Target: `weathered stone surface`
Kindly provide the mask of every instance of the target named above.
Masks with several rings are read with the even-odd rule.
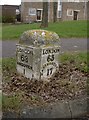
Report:
[[[27,31],[26,31],[22,34],[19,42],[20,44],[31,45],[35,46],[48,45],[48,46],[53,45],[54,46],[56,42],[59,42],[59,37],[55,32],[51,32],[46,30],[29,30]]]
[[[61,101],[61,100],[57,102],[45,105],[46,106],[40,106],[36,107],[36,106],[31,107],[27,106],[24,106],[24,109],[23,106],[20,112],[18,116],[15,112],[8,111],[4,113],[3,114],[3,118],[61,118],[59,119],[63,118],[67,119],[68,118],[74,119],[76,118],[80,120],[81,118],[85,118],[83,117],[87,115],[84,113],[87,113],[87,99],[89,99],[89,98],[85,97],[86,98],[82,98],[77,100],[78,99],[68,101],[68,100]],[[85,120],[87,118],[83,119]]]
[[[86,95],[85,98],[77,99],[69,102],[72,115],[72,118],[79,117],[77,116],[82,116],[87,114],[87,110],[88,106],[87,101],[88,99]]]
[[[28,31],[27,31],[23,33],[19,42],[19,44],[17,44],[17,53],[16,51],[17,57],[17,71],[22,74],[28,78],[42,79],[49,78],[53,75],[53,73],[57,71],[58,69],[59,64],[59,60],[60,46],[58,46],[59,44],[57,46],[57,42],[59,42],[59,38],[57,34],[53,32],[51,32],[44,30],[30,30]]]
[[[47,106],[43,107],[39,107],[27,108],[26,106],[26,109],[24,108],[21,113],[21,117],[24,118],[71,118],[71,114],[69,108],[68,102],[67,101],[63,102],[61,101],[57,103],[50,104]]]
[[[16,112],[8,111],[7,112],[3,112],[2,115],[2,120],[10,119],[14,119],[19,117]]]
[[[61,100],[52,104],[48,104],[47,106],[41,107],[31,107],[33,108],[28,107],[24,108],[21,113],[20,116],[23,118],[72,118],[70,119],[75,118],[79,118],[84,117],[87,113],[87,108],[88,106],[87,101],[89,98],[88,99],[86,95],[85,98],[70,100],[71,101],[67,100],[61,101]]]

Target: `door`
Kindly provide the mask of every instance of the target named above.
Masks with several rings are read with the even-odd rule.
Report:
[[[74,20],[78,20],[78,12],[76,11],[74,11]]]
[[[38,8],[37,13],[37,21],[42,21],[42,10],[39,10]]]

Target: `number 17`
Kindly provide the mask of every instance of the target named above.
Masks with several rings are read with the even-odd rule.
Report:
[[[49,68],[51,69],[47,69],[47,76],[51,75],[53,70],[53,68]]]

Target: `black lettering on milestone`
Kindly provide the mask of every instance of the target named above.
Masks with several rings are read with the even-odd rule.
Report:
[[[47,59],[47,63],[48,62],[54,61],[54,55],[48,55]]]
[[[22,66],[25,67],[26,67],[32,70],[32,66],[30,66],[20,62],[17,62],[17,64]]]
[[[59,51],[58,47],[57,49],[43,49],[43,55],[53,53],[58,53]]]
[[[43,48],[43,55],[45,54],[44,50],[45,51]]]
[[[21,61],[24,62],[28,63],[28,56],[26,55],[21,55]]]
[[[29,57],[25,56],[25,62],[28,62],[28,58]]]
[[[53,68],[49,68],[51,69],[47,69],[47,76],[51,75],[53,70]]]
[[[21,61],[25,62],[24,61],[24,55],[21,55]]]

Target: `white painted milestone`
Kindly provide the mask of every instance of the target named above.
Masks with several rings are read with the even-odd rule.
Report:
[[[59,36],[54,32],[52,32],[44,30],[31,30],[24,32],[21,36],[19,43],[15,46],[17,46],[16,52],[17,64],[17,71],[21,74],[28,78],[33,79],[33,78],[38,80],[43,79],[49,78],[58,70],[59,64],[60,47],[60,43]]]

